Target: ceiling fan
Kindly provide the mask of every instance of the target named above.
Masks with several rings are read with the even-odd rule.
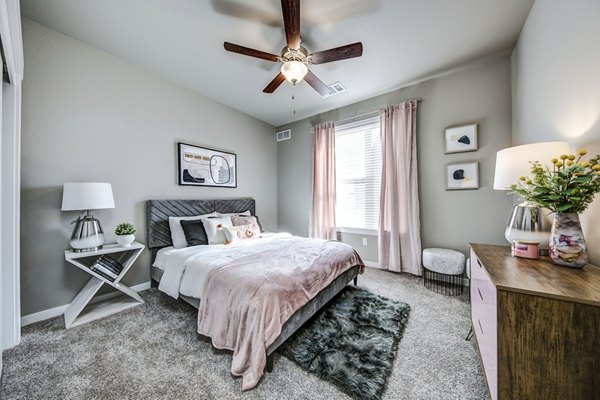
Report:
[[[301,44],[300,27],[300,0],[281,0],[285,32],[287,45],[281,51],[281,56],[245,47],[228,42],[224,42],[224,50],[269,61],[282,63],[280,73],[263,89],[263,93],[273,93],[286,79],[294,85],[304,80],[316,91],[322,96],[326,96],[329,92],[329,88],[315,75],[308,69],[308,65],[322,64],[345,59],[360,57],[363,50],[362,43],[358,42],[310,54]]]

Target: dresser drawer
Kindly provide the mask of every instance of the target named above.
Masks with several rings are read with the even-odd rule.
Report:
[[[495,331],[497,327],[497,299],[496,290],[493,284],[489,280],[471,279],[471,286],[472,318],[474,324],[473,327],[481,334],[488,335]],[[478,319],[480,323],[477,322]]]
[[[470,263],[471,279],[475,279],[486,280],[491,281],[483,265],[472,249],[470,255]]]
[[[497,323],[497,296],[495,287],[484,272],[487,279],[474,279],[472,274],[471,286],[472,324],[475,332],[485,374],[492,400],[497,399],[497,383],[498,376],[497,372],[498,356],[497,352],[498,348]]]

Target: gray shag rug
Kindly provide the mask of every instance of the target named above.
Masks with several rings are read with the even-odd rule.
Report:
[[[192,400],[232,399],[255,400],[316,400],[351,399],[334,385],[307,372],[285,357],[275,354],[274,371],[266,375],[255,389],[242,393],[240,379],[231,376],[231,353],[212,349],[209,341],[196,334],[196,310],[183,302],[174,300],[153,288],[140,293],[147,303],[118,314],[65,331],[62,316],[23,327],[21,344],[3,352],[3,373],[0,385],[0,400],[50,399],[71,400],[105,399]],[[410,321],[398,346],[398,353],[382,400],[483,400],[488,397],[475,341],[464,341],[470,325],[468,296],[448,297],[424,289],[422,278],[367,267],[365,273],[359,277],[359,287],[379,295],[411,304]]]
[[[386,387],[388,378],[391,373],[398,346],[408,320],[410,309],[408,304],[392,300],[349,286],[291,338],[287,342],[283,350],[283,355],[317,376],[333,383],[354,399],[371,400],[380,399]]]

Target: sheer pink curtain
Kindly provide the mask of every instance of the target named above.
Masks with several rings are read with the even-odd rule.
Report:
[[[336,181],[335,170],[335,130],[333,122],[327,122],[311,127],[313,156],[312,157],[312,179],[310,213],[309,232],[310,237],[326,239],[336,239],[335,212],[335,195],[336,189],[335,185]]]
[[[380,218],[378,252],[380,267],[398,272],[407,272],[417,275],[422,276],[420,226],[417,172],[416,126],[417,101],[406,101],[399,105],[392,105],[380,110],[381,139],[382,151],[382,174],[380,198]]]

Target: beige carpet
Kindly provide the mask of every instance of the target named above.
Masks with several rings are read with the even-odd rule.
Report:
[[[213,350],[208,341],[195,335],[195,310],[184,303],[175,301],[154,289],[141,293],[148,303],[141,306],[90,324],[66,331],[61,317],[24,327],[21,345],[4,352],[4,367],[0,393],[1,399],[272,399],[350,399],[331,385],[305,372],[284,357],[276,356],[274,372],[265,377],[256,389],[242,393],[239,380],[229,373],[231,357],[227,352]],[[463,340],[469,328],[469,306],[466,296],[451,298],[431,292],[423,287],[421,279],[368,268],[365,274],[359,278],[359,286],[378,294],[411,304],[411,314],[383,399],[481,400],[486,398],[485,385],[475,343]]]

